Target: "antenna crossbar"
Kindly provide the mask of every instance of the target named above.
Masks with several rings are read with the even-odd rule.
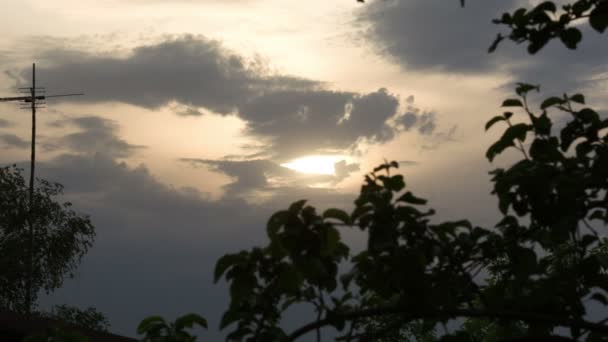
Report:
[[[19,88],[19,93],[29,94],[26,96],[0,97],[0,102],[20,102],[21,109],[31,109],[32,117],[32,129],[31,152],[30,169],[29,200],[28,233],[29,241],[27,251],[27,277],[25,287],[25,305],[28,315],[31,314],[35,293],[33,282],[34,246],[34,228],[33,223],[35,211],[34,184],[35,175],[36,119],[36,109],[46,108],[46,98],[52,98],[85,95],[82,93],[58,94],[48,95],[42,95],[46,93],[45,87],[36,87],[36,68],[34,63],[32,66],[32,86]]]

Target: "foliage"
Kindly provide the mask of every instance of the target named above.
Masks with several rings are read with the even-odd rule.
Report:
[[[76,307],[65,305],[55,305],[49,313],[45,314],[47,317],[87,329],[103,332],[108,332],[110,325],[106,316],[93,307],[89,307],[83,310]]]
[[[191,313],[178,318],[172,323],[166,322],[161,316],[152,316],[141,321],[137,329],[137,334],[144,335],[143,342],[191,342],[196,341],[196,337],[185,330],[198,326],[203,328],[207,328],[207,321],[202,317],[200,315]]]
[[[385,163],[367,175],[352,214],[333,208],[320,215],[303,200],[272,216],[267,224],[268,246],[225,256],[218,261],[215,273],[216,280],[224,276],[230,285],[231,303],[222,320],[221,328],[236,324],[228,338],[236,340],[291,340],[327,325],[345,333],[343,339],[366,334],[370,327],[360,323],[371,317],[394,316],[400,324],[382,326],[385,333],[396,333],[406,323],[421,319],[432,326],[457,317],[482,318],[499,327],[514,327],[525,330],[525,335],[536,338],[551,336],[556,327],[567,327],[574,338],[580,338],[589,332],[607,333],[608,327],[583,320],[587,314],[585,301],[592,300],[603,306],[607,305],[608,276],[603,270],[606,260],[600,256],[607,246],[592,224],[608,224],[608,119],[601,119],[595,111],[585,106],[585,97],[579,94],[548,98],[541,103],[539,112],[534,113],[528,103],[528,94],[539,87],[527,84],[517,84],[517,98],[505,100],[502,107],[520,109],[523,118],[508,112],[489,120],[486,129],[502,121],[507,126],[501,137],[488,150],[486,155],[490,161],[511,147],[519,150],[524,158],[506,169],[496,168],[491,174],[502,217],[494,229],[475,227],[466,220],[431,224],[433,209],[424,209],[426,201],[408,191],[403,177],[390,172],[398,163]],[[282,329],[279,323],[286,310],[297,304],[312,304],[318,319],[289,334]],[[340,229],[362,229],[368,236],[367,249],[353,256],[341,240]],[[462,329],[449,336],[468,341],[475,330],[469,323],[469,329]],[[555,135],[551,118],[568,119],[559,134]],[[352,267],[351,271],[340,274],[338,266],[346,260]],[[483,279],[479,272],[490,272],[490,278]]]
[[[49,328],[46,332],[42,333],[34,334],[28,336],[24,338],[23,342],[89,342],[89,338],[78,333],[69,331],[59,328]]]
[[[358,337],[353,334],[345,336],[345,340],[373,341],[378,342],[435,342],[439,340],[435,331],[435,327],[433,323],[422,321],[414,321],[403,325],[402,318],[398,315],[388,315],[383,317],[371,318],[362,321],[361,326],[361,332]]]
[[[37,292],[42,289],[48,292],[60,287],[65,276],[70,277],[83,256],[92,245],[95,231],[88,217],[76,214],[71,208],[71,203],[59,203],[54,199],[62,194],[62,185],[38,179],[34,194],[34,206],[30,213],[28,188],[22,175],[22,170],[14,166],[0,168],[0,306],[16,312],[27,312],[27,289],[29,242],[28,222],[30,219],[33,226],[33,266],[32,271],[33,301],[35,301]]]
[[[579,23],[586,20],[595,31],[603,33],[608,26],[608,0],[578,0],[562,5],[560,9],[554,2],[550,1],[541,2],[533,8],[520,8],[511,13],[505,13],[498,19],[494,19],[494,23],[506,26],[511,32],[506,36],[499,34],[490,48],[490,52],[495,50],[500,41],[506,38],[517,43],[528,43],[528,52],[533,55],[540,50],[552,39],[559,39],[568,49],[576,49],[583,36],[580,27]]]

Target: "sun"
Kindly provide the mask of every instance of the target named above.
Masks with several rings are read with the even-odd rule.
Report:
[[[345,159],[344,157],[340,156],[318,155],[314,155],[312,156],[308,156],[296,159],[288,163],[281,164],[281,166],[294,170],[298,172],[309,174],[316,174],[335,175],[335,163]]]

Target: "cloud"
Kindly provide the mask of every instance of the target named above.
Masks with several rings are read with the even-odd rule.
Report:
[[[31,147],[30,146],[30,142],[23,139],[16,135],[6,133],[8,134],[0,134],[0,140],[4,145],[6,147],[20,148],[22,149]]]
[[[435,117],[414,114],[413,98],[408,98],[408,116],[401,118],[399,97],[383,88],[369,93],[359,93],[326,89],[322,82],[266,72],[267,66],[258,60],[250,61],[226,49],[218,42],[199,36],[185,35],[152,45],[136,47],[127,57],[99,56],[80,51],[64,50],[58,42],[57,48],[45,50],[44,54],[50,66],[39,70],[48,82],[47,89],[82,89],[87,96],[65,100],[90,102],[119,101],[153,109],[168,105],[180,116],[201,116],[205,109],[215,113],[237,115],[246,122],[246,133],[259,139],[263,144],[263,155],[279,161],[327,151],[343,151],[363,140],[373,143],[384,143],[394,138],[397,133],[407,130],[398,123],[418,124],[420,134],[429,134],[435,129]],[[67,138],[71,141],[87,142],[81,134]],[[20,73],[25,80],[29,69]],[[426,120],[423,126],[419,120]]]
[[[521,6],[529,7],[529,2],[520,0],[494,1],[468,1],[464,9],[460,9],[457,1],[428,0],[424,1],[385,0],[372,2],[362,8],[357,21],[362,28],[362,34],[375,50],[407,70],[416,71],[434,70],[456,74],[502,73],[511,76],[515,82],[525,82],[546,85],[544,89],[556,92],[571,91],[578,88],[588,88],[598,81],[592,81],[598,74],[608,71],[605,62],[608,57],[608,47],[603,36],[592,30],[586,24],[581,26],[584,37],[577,50],[568,50],[561,42],[554,40],[536,55],[527,54],[525,46],[506,41],[502,43],[496,52],[488,54],[487,49],[498,32],[507,33],[503,27],[491,23],[491,19],[498,17],[505,12]],[[512,84],[504,85],[512,91]]]
[[[12,123],[10,121],[3,119],[0,118],[0,128],[4,128],[11,127],[12,125]]]
[[[605,75],[608,71],[607,59],[608,61],[608,46],[605,35],[600,34],[590,29],[587,24],[580,28],[583,33],[583,39],[576,50],[569,50],[560,42],[554,41],[534,56],[525,56],[519,64],[514,61],[509,71],[515,75],[516,80],[540,85],[544,95],[549,96],[550,92],[559,97],[564,92],[582,91],[599,90],[597,86],[606,81]],[[502,50],[511,49],[518,49],[523,50],[524,46],[504,46]],[[510,91],[515,88],[509,84]],[[598,76],[604,73],[604,78]]]
[[[173,39],[169,39],[154,45],[141,46],[134,48],[130,55],[124,58],[91,54],[83,51],[67,50],[61,46],[43,52],[43,57],[52,66],[39,68],[39,74],[44,75],[48,89],[56,91],[79,89],[84,90],[85,96],[74,100],[92,102],[118,101],[153,109],[161,107],[175,101],[191,107],[204,107],[219,113],[226,114],[234,112],[238,105],[260,92],[276,88],[309,88],[315,86],[316,82],[290,77],[264,76],[256,65],[222,47],[220,42],[207,39],[201,36],[186,35]],[[28,79],[29,69],[21,72],[22,79]]]
[[[363,94],[322,90],[312,91],[293,91],[275,92],[254,98],[241,108],[241,116],[247,121],[247,130],[249,134],[271,140],[268,147],[273,153],[273,157],[285,160],[320,151],[348,149],[362,139],[375,143],[384,143],[406,128],[397,125],[402,119],[399,110],[400,101],[396,95],[390,93],[384,88],[371,93]],[[412,113],[416,122],[422,119],[416,113]],[[429,117],[425,120],[434,122],[434,117]],[[429,125],[427,131],[435,129]]]
[[[499,1],[469,1],[464,9],[460,9],[458,1],[429,0],[423,1],[409,1],[388,0],[372,2],[362,8],[357,21],[365,28],[363,35],[378,51],[409,70],[434,69],[463,73],[488,71],[501,63],[501,58],[485,53],[495,34],[497,27],[491,23],[491,19],[512,8],[519,2],[515,0]]]
[[[350,163],[352,164],[347,163],[344,159],[334,164],[336,177],[340,179],[343,179],[347,177],[352,173],[360,170],[359,164],[355,163]]]
[[[237,251],[254,243],[261,243],[265,221],[272,212],[270,208],[249,205],[241,200],[232,198],[219,201],[208,201],[203,194],[191,189],[177,189],[161,183],[143,166],[132,168],[103,155],[80,155],[66,154],[47,162],[38,163],[38,174],[43,178],[59,182],[65,186],[67,199],[76,204],[77,210],[90,215],[97,231],[96,242],[77,272],[76,280],[71,281],[49,298],[44,299],[43,303],[66,303],[84,306],[92,305],[109,316],[114,332],[131,335],[140,320],[152,314],[161,314],[169,317],[186,312],[204,313],[216,327],[221,312],[228,302],[225,288],[213,286],[212,273],[215,260],[225,253]],[[212,328],[212,340],[220,340],[221,334]]]
[[[52,138],[44,140],[43,147],[48,150],[66,149],[73,152],[90,154],[94,154],[98,153],[117,158],[124,158],[130,156],[136,151],[145,147],[143,146],[130,144],[118,136],[118,126],[114,121],[100,117],[92,116],[85,116],[72,119],[62,120],[52,123],[53,126],[58,127],[74,126],[81,131],[68,134],[58,138]]]
[[[306,188],[311,184],[320,183],[337,183],[353,171],[353,164],[344,165],[340,162],[336,163],[336,175],[314,174],[307,174],[298,172],[282,166],[268,159],[236,160],[213,160],[189,158],[183,158],[179,160],[188,164],[193,167],[199,167],[203,166],[231,177],[233,181],[224,187],[226,191],[225,197],[251,198],[263,192],[273,195],[288,192],[295,189]]]
[[[195,190],[177,188],[161,183],[143,166],[133,168],[102,154],[65,154],[46,162],[39,162],[37,169],[40,177],[64,184],[66,193],[65,199],[74,203],[77,211],[90,215],[97,232],[96,242],[77,271],[75,279],[66,281],[64,287],[42,301],[43,307],[58,303],[95,307],[108,315],[114,332],[131,336],[140,320],[152,314],[159,314],[170,319],[180,314],[191,312],[201,313],[209,319],[211,326],[217,327],[221,314],[228,304],[228,289],[222,284],[214,286],[212,277],[215,261],[224,254],[266,243],[265,232],[266,221],[274,211],[287,208],[290,203],[305,198],[320,209],[338,206],[353,199],[353,195],[337,194],[334,190],[320,189],[284,189],[269,201],[248,203],[236,197],[226,197],[216,201],[208,200],[204,194]],[[262,170],[277,167],[263,161],[247,163],[214,163],[219,167],[240,176],[253,167]],[[211,340],[223,340],[223,333],[211,329],[200,337]],[[256,184],[260,181],[254,178],[249,184]]]

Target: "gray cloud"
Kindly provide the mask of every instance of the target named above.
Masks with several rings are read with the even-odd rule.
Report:
[[[564,92],[583,91],[588,90],[606,81],[606,78],[596,79],[598,75],[608,72],[608,44],[606,44],[606,37],[594,31],[585,25],[581,27],[583,34],[583,39],[576,50],[569,50],[560,42],[554,41],[534,56],[526,56],[518,63],[514,63],[510,68],[511,72],[521,81],[540,85],[544,95],[548,96],[552,93],[558,96]],[[508,49],[518,49],[523,50],[524,46],[504,46],[502,51],[496,53],[501,53]],[[513,85],[507,85],[512,92]]]
[[[51,124],[56,127],[67,126],[75,126],[80,130],[79,132],[71,133],[59,138],[45,140],[42,146],[48,150],[62,149],[67,148],[69,151],[81,153],[94,154],[98,153],[113,157],[120,158],[128,157],[139,149],[146,148],[143,146],[130,144],[118,136],[118,126],[114,121],[99,117],[89,116],[57,121]]]
[[[109,316],[114,332],[130,336],[141,319],[155,313],[171,319],[178,315],[190,312],[201,313],[210,320],[210,331],[201,333],[201,338],[214,341],[223,339],[223,334],[217,330],[221,314],[228,304],[228,291],[224,284],[214,286],[212,277],[215,261],[223,255],[265,243],[265,223],[274,211],[284,209],[292,202],[301,199],[308,199],[320,209],[339,206],[352,200],[352,195],[339,194],[327,189],[281,188],[270,201],[262,204],[252,204],[235,197],[225,197],[217,201],[208,200],[204,194],[192,189],[178,189],[161,183],[144,167],[131,168],[107,156],[99,154],[78,155],[66,154],[50,161],[38,163],[38,173],[40,177],[62,183],[67,191],[65,199],[74,202],[77,210],[90,215],[97,231],[96,242],[77,272],[75,279],[67,281],[62,289],[41,301],[44,308],[58,302],[82,306],[94,306]],[[236,163],[214,164],[239,176],[244,173]],[[277,167],[262,161],[247,164],[260,169]]]
[[[394,125],[392,121],[399,123],[402,119],[398,111],[399,99],[385,89],[367,94],[325,91],[275,92],[254,98],[241,108],[241,115],[246,121],[249,134],[271,139],[270,148],[276,158],[287,159],[324,150],[343,150],[349,148],[361,138],[365,138],[372,142],[382,143],[390,140],[399,132],[406,129],[398,125]],[[421,118],[414,113],[416,123]]]
[[[399,111],[399,98],[385,89],[365,94],[324,89],[322,82],[281,75],[271,75],[264,71],[266,67],[259,61],[248,61],[222,47],[220,43],[200,36],[183,36],[153,45],[137,47],[125,58],[92,55],[79,51],[66,51],[59,46],[44,53],[51,66],[39,71],[49,83],[47,87],[56,90],[82,88],[87,95],[69,101],[119,101],[149,108],[171,105],[179,116],[202,116],[201,107],[222,114],[234,113],[246,121],[246,133],[264,140],[263,155],[282,161],[307,154],[348,149],[363,138],[369,142],[382,143],[390,140],[403,129],[398,124],[401,119]],[[428,134],[435,128],[434,117],[427,117],[427,126],[418,125],[420,134]],[[68,139],[87,143],[81,134]],[[408,115],[407,120],[415,119],[416,123],[425,118]],[[29,70],[23,70],[22,77],[26,80]],[[412,100],[408,99],[409,109],[414,109]]]
[[[212,201],[206,200],[204,194],[190,189],[175,189],[156,180],[145,167],[131,168],[101,154],[93,155],[66,155],[38,165],[39,176],[59,182],[66,186],[66,199],[75,203],[78,210],[90,215],[97,231],[96,242],[80,267],[74,280],[66,282],[65,287],[42,301],[44,306],[54,303],[66,303],[84,306],[92,305],[108,315],[115,332],[132,336],[139,321],[152,314],[160,314],[168,318],[189,312],[198,312],[208,317],[212,327],[218,326],[220,314],[228,302],[226,288],[213,286],[212,273],[215,260],[225,253],[237,251],[262,242],[265,221],[272,211],[271,207],[253,206],[234,198]],[[222,333],[213,328],[202,336],[221,341]]]
[[[310,184],[319,183],[336,183],[345,178],[351,172],[358,170],[358,166],[353,164],[348,164],[344,161],[336,163],[336,174],[334,175],[300,173],[280,165],[268,159],[236,160],[211,160],[203,159],[183,158],[179,160],[186,163],[193,167],[199,167],[203,166],[231,177],[233,181],[225,186],[226,193],[226,197],[235,197],[244,198],[255,194],[256,191],[266,191],[270,192],[274,195],[291,191],[301,188],[307,188]]]
[[[487,56],[486,50],[495,35],[497,29],[490,20],[505,11],[514,7],[518,2],[517,0],[497,1],[468,1],[465,9],[460,9],[458,1],[429,0],[418,1],[385,0],[372,2],[361,9],[359,23],[366,27],[364,35],[379,51],[409,70],[430,69],[440,69],[453,72],[473,72],[486,71],[495,67],[502,62],[498,55]]]
[[[5,147],[22,148],[29,148],[30,146],[30,142],[23,139],[16,135],[6,133],[8,134],[0,134],[0,142],[4,144]]]
[[[364,36],[379,52],[406,69],[419,71],[433,69],[453,73],[470,73],[503,72],[513,75],[516,81],[543,84],[546,90],[561,92],[590,86],[589,80],[599,73],[608,71],[605,62],[608,57],[608,47],[603,36],[583,25],[583,40],[577,50],[567,50],[560,41],[553,41],[536,55],[529,56],[524,45],[515,46],[512,42],[504,41],[494,54],[487,54],[487,49],[498,31],[505,33],[503,28],[491,23],[491,19],[498,17],[504,12],[520,6],[529,6],[526,1],[517,0],[497,1],[468,1],[465,9],[460,9],[457,1],[428,0],[422,1],[388,0],[373,2],[363,7],[358,18],[358,23],[364,27]],[[511,91],[513,86],[509,83],[508,87]]]
[[[316,82],[290,77],[272,76],[264,76],[256,65],[227,50],[218,42],[199,36],[187,35],[153,45],[136,47],[127,58],[94,55],[79,51],[71,51],[59,46],[54,49],[45,51],[42,56],[54,66],[39,68],[39,74],[44,76],[47,88],[56,91],[82,89],[87,96],[74,100],[92,102],[117,101],[128,103],[148,108],[157,108],[174,101],[190,106],[207,108],[219,113],[225,114],[233,112],[239,104],[260,92],[278,88],[309,88],[315,86]],[[22,79],[28,79],[29,69],[21,72]]]
[[[10,121],[3,119],[0,118],[0,128],[4,128],[11,127],[12,125],[12,123]]]
[[[337,178],[342,179],[346,178],[348,175],[352,173],[360,170],[359,164],[355,163],[350,163],[352,164],[347,163],[344,159],[334,164],[335,172]]]

